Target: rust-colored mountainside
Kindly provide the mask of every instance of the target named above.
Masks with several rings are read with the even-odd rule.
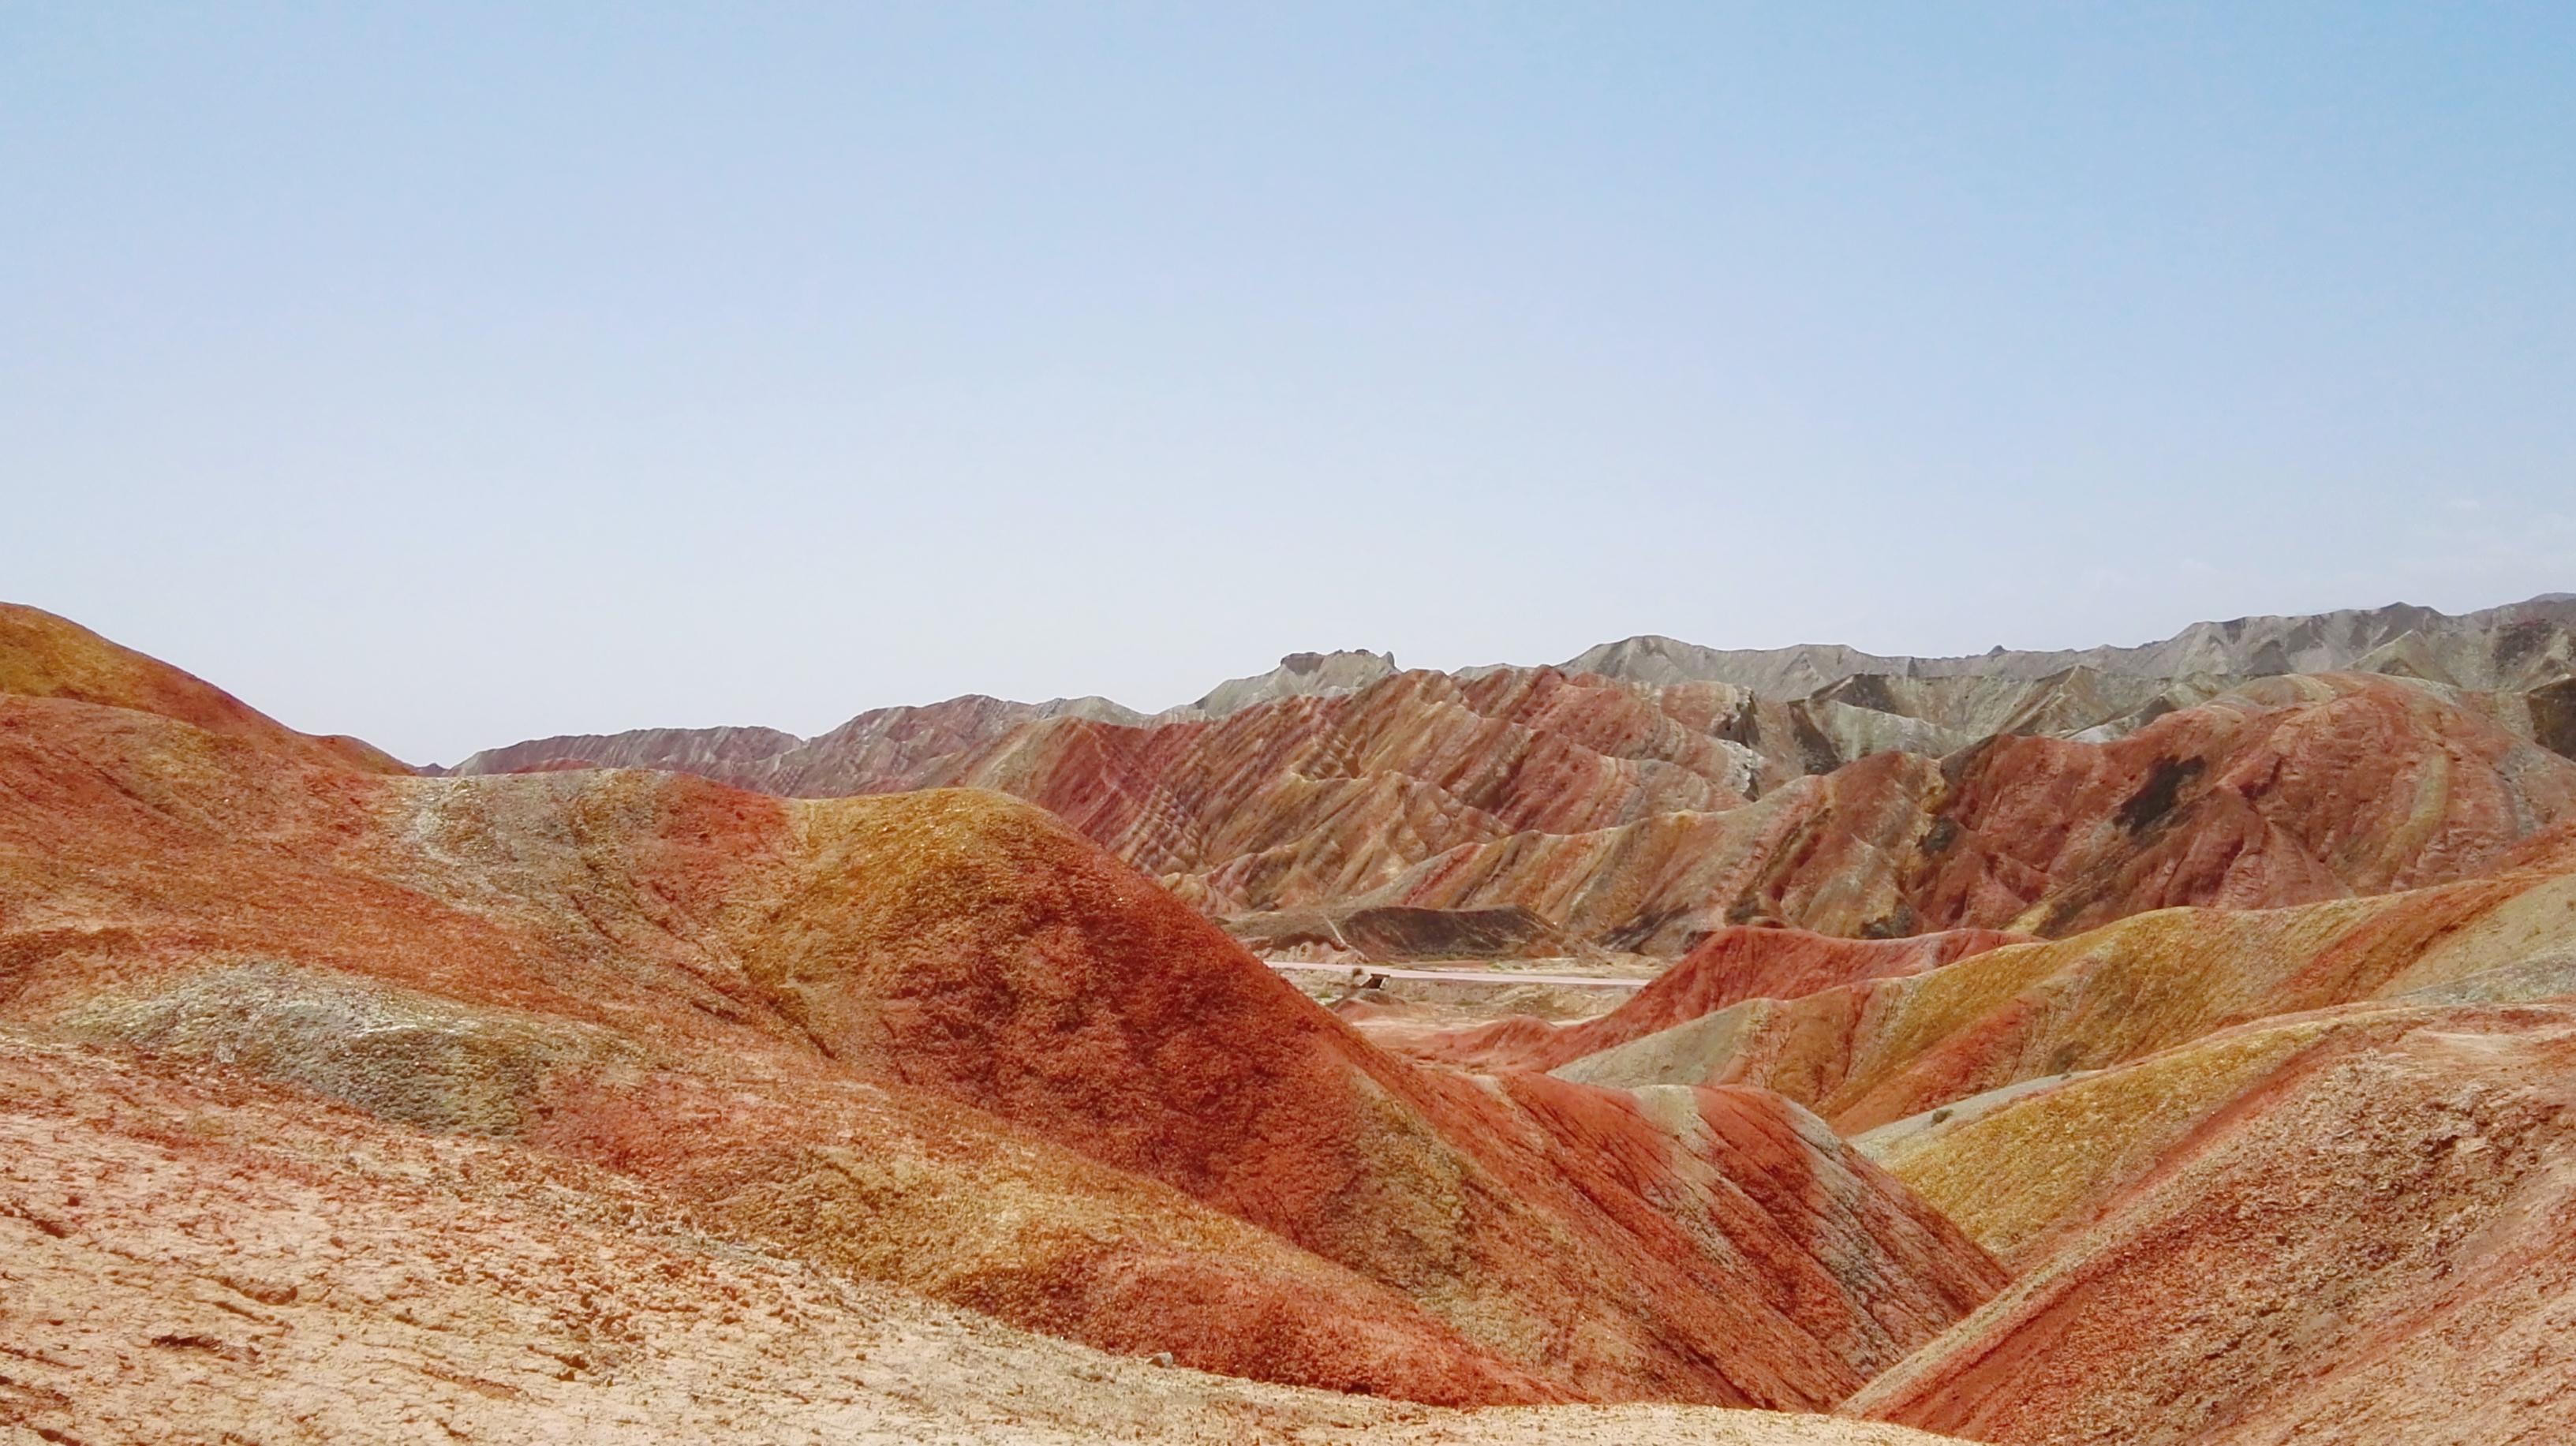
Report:
[[[2576,1436],[2576,1190],[2576,1131],[2567,1082],[2576,1076],[2576,1005],[2356,1006],[2246,1024],[2117,1068],[2025,1095],[1898,1157],[2025,1265],[2009,1295],[1857,1396],[1848,1409],[1991,1440],[2020,1442],[2539,1441]]]
[[[1985,1093],[2050,1077],[2122,1064],[2249,1020],[2441,990],[2475,990],[2488,1000],[2547,997],[2568,982],[2550,962],[2576,944],[2576,886],[2560,871],[2519,871],[2436,888],[2280,910],[2172,909],[2143,914],[2067,939],[1988,948],[1931,971],[1854,980],[1791,998],[1750,998],[1671,1024],[1645,996],[1582,1031],[1607,1047],[1551,1066],[1563,1076],[1606,1081],[1756,1083],[1788,1093],[1847,1131],[1868,1130]]]
[[[989,1443],[1002,1446],[1085,1446],[1098,1441],[1526,1446],[1667,1441],[1687,1446],[1932,1446],[1941,1437],[1838,1418],[1667,1406],[1553,1406],[1451,1410],[1213,1376],[1033,1334],[732,1236],[632,1179],[484,1136],[408,1129],[241,1071],[0,1032],[0,1224],[9,1289],[0,1323],[0,1431],[30,1441],[163,1446],[363,1441]]]
[[[1376,959],[1539,956],[1598,949],[1674,957],[1729,923],[1774,922],[1851,937],[1969,926],[2058,934],[2175,903],[2279,906],[2472,876],[2521,839],[2570,815],[2576,777],[2565,699],[2576,601],[2542,599],[2459,618],[2411,608],[2206,625],[2147,649],[1892,660],[1834,648],[1726,655],[1651,638],[1591,651],[1561,668],[1402,672],[1380,654],[1303,655],[1150,720],[1094,699],[1034,706],[977,698],[871,713],[808,743],[764,730],[661,731],[526,743],[467,759],[465,773],[602,765],[677,768],[788,796],[826,796],[967,783],[1043,805],[1257,947]]]
[[[0,1037],[10,1090],[13,1262],[49,1281],[42,1319],[9,1315],[8,1417],[74,1439],[133,1439],[184,1380],[220,1379],[254,1435],[287,1428],[287,1402],[358,1385],[382,1345],[419,1422],[638,1411],[669,1435],[685,1420],[767,1421],[835,1369],[845,1411],[870,1410],[869,1320],[963,1309],[1131,1359],[1113,1371],[1040,1350],[1043,1381],[1131,1379],[1138,1362],[1441,1405],[1650,1400],[1820,1410],[1954,1323],[2006,1280],[1989,1255],[1798,1105],[1755,1089],[1604,1089],[1531,1073],[1473,1077],[1387,1055],[1283,984],[1202,917],[1044,811],[982,790],[794,802],[668,772],[582,770],[490,778],[406,777],[227,709],[220,730],[157,709],[202,687],[37,614],[53,654],[14,654],[0,724]],[[856,1358],[793,1365],[677,1412],[669,1371],[703,1347],[735,1360],[809,1321]],[[546,1251],[581,1253],[584,1286],[543,1283]],[[1674,1426],[1713,1439],[1767,1439],[1716,1417]],[[1295,1397],[1245,1397],[1290,1423],[1318,1410]],[[574,1245],[624,1222],[636,1238],[610,1251]],[[1057,1412],[1073,1434],[1107,1408],[1095,1399]],[[71,659],[77,689],[43,672],[45,656]],[[1162,1387],[1203,1417],[1220,1399]],[[420,1231],[406,1259],[367,1254]],[[897,1362],[930,1351],[909,1325]],[[139,1254],[159,1276],[106,1266]]]
[[[1855,937],[1965,926],[2058,934],[2143,910],[2179,904],[2276,905],[2364,894],[2478,874],[2526,837],[2576,814],[2576,765],[2420,684],[2354,674],[2269,680],[2165,716],[2109,743],[2003,735],[1937,759],[1891,750],[1742,799],[1724,744],[1667,712],[1678,700],[1561,675],[1495,673],[1465,686],[1437,674],[1406,674],[1344,696],[1247,709],[1219,722],[1132,728],[1069,718],[1014,731],[960,768],[961,780],[1036,801],[1250,938],[1276,943],[1352,940],[1341,920],[1383,908],[1441,911],[1458,922],[1415,947],[1426,954],[1493,936],[1463,951],[1559,953],[1576,944],[1675,955],[1728,924],[1762,920]]]
[[[2013,928],[2055,935],[2144,909],[2191,903],[2286,905],[2474,875],[2524,838],[2576,813],[2576,765],[2425,685],[2356,673],[2264,680],[2103,742],[2002,735],[1939,758],[1890,750],[1741,799],[1735,751],[1673,712],[1684,699],[1551,673],[1497,673],[1463,686],[1438,674],[1407,674],[1342,697],[1245,710],[1219,723],[1128,728],[1073,719],[1016,731],[967,763],[961,779],[1038,801],[1206,911],[1275,937],[1300,909],[1325,915],[1381,906],[1524,913],[1541,953],[1573,943],[1674,955],[1724,924],[1764,919],[1842,935],[1888,935],[1951,927]]]
[[[1742,676],[1634,677],[1688,655],[1638,647],[1587,670],[1401,671],[1380,654],[1305,655],[1164,717],[974,700],[863,717],[829,746],[756,731],[553,741],[473,776],[418,776],[360,745],[298,735],[207,685],[41,613],[0,612],[0,1425],[40,1440],[663,1439],[2186,1443],[2547,1441],[2576,1427],[2576,766],[2558,751],[2564,653],[2548,602],[2469,619],[2257,620],[2152,658],[2104,655],[1968,669],[1770,656]],[[1605,947],[1618,1007],[1555,1017],[1312,1003],[1244,943],[1317,954],[1577,955],[1471,978],[1554,980]]]
[[[2485,878],[2280,909],[2177,908],[2136,915],[2057,941],[1958,932],[1873,942],[1750,928],[1717,935],[1619,1010],[1569,1027],[1520,1019],[1406,1041],[1424,1055],[1487,1069],[1551,1068],[1559,1078],[1637,1088],[1683,1083],[1755,1085],[1798,1098],[1920,1192],[2016,1273],[2012,1287],[1847,1401],[1845,1410],[1982,1440],[2017,1443],[2550,1440],[2576,1431],[2576,1207],[2576,1053],[2576,857],[2563,827],[2516,850]]]
[[[33,608],[0,604],[0,696],[55,699],[147,713],[186,723],[213,735],[250,742],[305,761],[336,764],[371,773],[409,773],[411,769],[361,741],[343,737],[318,737],[295,732],[207,682],[157,660],[115,644],[63,618]]]

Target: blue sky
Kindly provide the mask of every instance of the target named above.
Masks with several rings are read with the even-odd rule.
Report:
[[[1827,639],[1914,653],[2143,641],[2199,618],[2409,601],[2465,610],[2576,582],[2576,6],[1007,7],[182,7],[0,7],[0,597],[46,606],[204,674],[302,728],[356,732],[419,760],[540,733],[731,721],[817,731],[864,707],[979,691],[1030,698],[1091,691],[1158,708],[1301,647],[1378,646],[1416,665],[1552,660],[1639,631],[1740,647]]]

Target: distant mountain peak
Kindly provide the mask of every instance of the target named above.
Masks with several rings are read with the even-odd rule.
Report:
[[[1299,675],[1322,673],[1342,660],[1350,660],[1358,666],[1381,665],[1384,671],[1394,671],[1395,662],[1392,652],[1378,653],[1362,650],[1336,650],[1328,653],[1304,651],[1284,655],[1279,662],[1279,671]]]
[[[1297,652],[1284,656],[1276,668],[1263,674],[1226,681],[1194,703],[1161,715],[1168,720],[1224,717],[1243,708],[1291,697],[1322,696],[1350,692],[1398,672],[1393,653],[1362,650],[1338,650],[1327,653]]]
[[[1929,679],[1978,674],[2029,681],[2081,667],[2111,676],[2173,678],[2320,672],[2360,667],[2403,636],[2419,639],[2423,656],[2409,665],[2433,680],[2476,690],[2523,686],[2553,675],[2564,660],[2526,643],[2500,647],[2500,631],[2510,626],[2554,621],[2576,632],[2576,618],[2556,618],[2576,594],[2553,593],[2498,607],[2453,616],[2413,602],[2297,615],[2256,615],[2193,623],[2169,637],[2139,645],[2023,651],[1998,646],[1981,655],[1953,657],[1884,657],[1837,645],[1811,643],[1764,649],[1717,649],[1651,634],[1596,645],[1559,666],[1634,683],[1722,682],[1778,698],[1799,697],[1861,673]]]

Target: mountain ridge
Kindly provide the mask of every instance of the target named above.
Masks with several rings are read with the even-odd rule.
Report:
[[[2056,650],[1993,649],[1984,654],[1945,656],[1876,654],[1842,644],[1806,643],[1774,648],[1722,649],[1649,633],[1600,643],[1554,665],[1484,664],[1445,671],[1460,682],[1542,666],[1640,684],[1725,683],[1771,701],[1801,701],[1860,679],[1917,683],[1979,677],[2037,684],[2060,674],[2193,683],[2211,679],[2344,670],[2382,671],[2479,691],[2528,686],[2576,674],[2576,593],[2550,593],[2458,615],[2406,603],[2314,614],[2260,615],[2192,623],[2171,636],[2142,644]],[[560,735],[482,750],[437,773],[507,772],[560,758],[583,758],[625,766],[661,766],[649,757],[686,757],[697,740],[764,734],[809,746],[884,714],[996,704],[1023,719],[1071,715],[1130,725],[1212,719],[1287,697],[1337,697],[1399,672],[1391,651],[1291,652],[1272,670],[1223,681],[1194,701],[1151,714],[1096,696],[1028,704],[970,693],[942,701],[869,710],[808,739],[755,725],[636,729],[607,734]],[[2435,676],[2398,644],[2427,627],[2446,623],[2488,635],[2488,654],[2456,657],[2464,676]]]

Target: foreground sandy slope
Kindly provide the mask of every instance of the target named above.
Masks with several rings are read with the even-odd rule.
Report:
[[[1095,1442],[1453,1442],[1906,1443],[1937,1439],[1897,1428],[1760,1413],[1645,1407],[1456,1412],[1253,1383],[1102,1354],[712,1236],[672,1205],[613,1175],[496,1141],[413,1132],[227,1071],[185,1068],[0,1032],[0,1442],[171,1443],[422,1441]]]

